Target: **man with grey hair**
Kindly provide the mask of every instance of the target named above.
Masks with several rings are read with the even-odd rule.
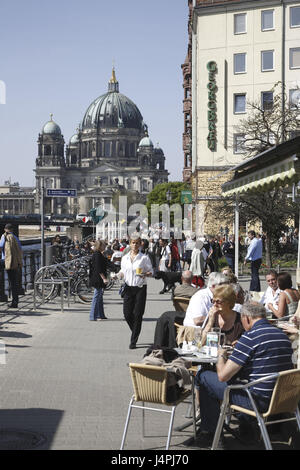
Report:
[[[184,321],[184,326],[200,327],[205,319],[211,307],[213,306],[212,301],[214,288],[218,285],[224,284],[228,283],[228,280],[224,274],[216,272],[212,272],[209,277],[208,280],[207,288],[201,289],[193,295],[189,303],[186,313]]]
[[[286,370],[293,369],[291,344],[286,334],[278,328],[270,324],[266,318],[266,311],[263,305],[257,302],[245,302],[242,308],[241,319],[245,332],[238,341],[232,353],[228,359],[226,349],[219,348],[218,353],[217,372],[201,370],[198,372],[195,380],[196,386],[199,390],[201,421],[198,444],[202,446],[211,444],[219,417],[220,405],[227,385],[232,384],[238,378],[249,382]],[[260,412],[264,412],[268,409],[275,382],[275,379],[253,385],[250,390]],[[232,390],[230,397],[230,402],[241,407],[253,409],[246,391],[242,390]],[[241,428],[244,432],[248,423],[247,418],[244,414],[240,418]]]

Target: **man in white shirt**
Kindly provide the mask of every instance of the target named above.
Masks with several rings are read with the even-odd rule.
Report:
[[[146,301],[147,289],[147,284],[146,277],[151,277],[153,274],[152,264],[148,256],[140,252],[141,240],[138,235],[132,235],[130,241],[130,252],[122,257],[121,264],[121,269],[118,276],[124,279],[125,283],[123,310],[125,319],[132,332],[129,348],[134,350],[141,330],[142,320],[144,314]]]
[[[200,327],[205,319],[210,309],[213,305],[212,302],[214,289],[217,285],[226,284],[228,283],[228,279],[224,274],[216,272],[212,272],[208,279],[208,283],[207,288],[202,289],[197,292],[192,296],[187,309],[184,321],[184,326]]]
[[[274,309],[278,310],[278,308],[279,296],[281,291],[278,286],[277,279],[277,272],[274,270],[270,270],[266,275],[266,280],[268,284],[268,287],[262,298],[259,303],[261,303],[265,306],[267,313],[272,313],[272,312],[269,307],[269,303],[270,304],[272,305]]]

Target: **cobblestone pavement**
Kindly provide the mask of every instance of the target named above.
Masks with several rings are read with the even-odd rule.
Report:
[[[153,341],[156,320],[164,311],[173,309],[169,294],[158,295],[162,282],[150,278],[148,289],[148,297],[142,330],[136,350],[129,350],[129,329],[123,318],[121,300],[116,289],[105,293],[105,312],[110,320],[93,322],[89,321],[89,306],[73,302],[61,313],[59,301],[38,306],[37,310],[33,311],[33,299],[30,293],[20,298],[20,306],[18,310],[7,309],[6,304],[0,304],[0,339],[6,350],[5,364],[0,363],[0,394],[1,398],[0,421],[0,449],[23,448],[70,450],[102,449],[119,450],[129,400],[132,394],[132,387],[127,364],[141,360],[147,348]],[[146,413],[146,438],[142,437],[141,412],[134,409],[129,429],[126,448],[138,450],[147,449],[163,450],[166,440],[169,417],[161,413]],[[171,450],[184,451],[199,449],[195,444],[188,447],[184,444],[192,435],[192,426],[181,432],[174,431],[171,446]],[[181,404],[176,411],[175,427],[186,422],[187,404]],[[236,441],[228,436],[229,448],[244,448]]]

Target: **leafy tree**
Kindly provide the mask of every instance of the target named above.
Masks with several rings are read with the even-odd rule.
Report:
[[[189,190],[191,189],[188,183],[184,182],[167,182],[169,183],[164,183],[156,185],[154,189],[150,193],[147,198],[147,202],[146,205],[148,210],[149,220],[151,216],[151,205],[154,204],[160,205],[165,204],[180,204],[182,207],[183,205],[181,202],[181,192],[185,190]],[[169,201],[167,195],[169,191],[170,197]],[[171,224],[172,222],[172,213],[171,215]]]

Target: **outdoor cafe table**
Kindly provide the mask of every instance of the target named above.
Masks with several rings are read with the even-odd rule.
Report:
[[[208,364],[216,364],[218,359],[216,356],[212,356],[203,352],[199,351],[192,351],[184,350],[181,348],[173,348],[179,355],[181,357],[185,360],[195,365]],[[196,425],[195,402],[195,374],[196,370],[192,367],[190,370],[192,381],[192,399],[193,415],[195,418],[195,420],[190,420],[185,424],[175,428],[176,431],[180,431],[194,424],[194,436],[196,436]]]

